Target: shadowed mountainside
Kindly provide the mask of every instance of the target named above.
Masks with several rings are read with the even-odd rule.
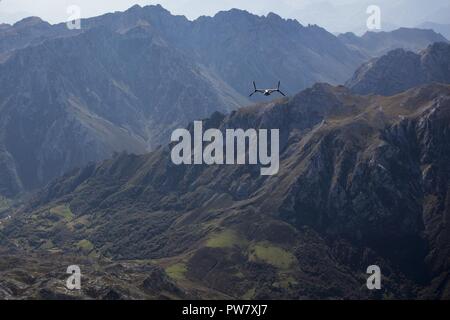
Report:
[[[418,54],[400,49],[395,50],[390,52],[386,55],[372,60],[364,64],[357,70],[352,78],[345,84],[354,92],[360,94],[370,94],[393,95],[414,87],[428,83],[436,82],[441,83],[450,83],[450,44],[446,43],[435,43]]]
[[[52,183],[1,227],[2,245],[14,247],[18,256],[31,250],[80,254],[122,261],[145,261],[163,269],[171,283],[189,297],[220,297],[269,299],[334,298],[449,298],[448,262],[449,165],[450,86],[428,85],[392,97],[370,96],[353,96],[347,88],[319,84],[291,98],[241,109],[226,116],[217,112],[204,123],[205,128],[280,128],[281,161],[279,174],[271,177],[260,176],[259,166],[176,166],[171,162],[169,148],[160,148],[150,154],[141,156],[121,154],[110,160],[74,171]],[[365,287],[367,265],[379,264],[383,273],[383,290],[371,294]],[[133,297],[122,290],[122,297]],[[26,295],[36,295],[31,288]],[[2,291],[9,290],[6,282]],[[50,284],[46,289],[56,291]]]

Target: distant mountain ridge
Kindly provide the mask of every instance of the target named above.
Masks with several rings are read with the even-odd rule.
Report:
[[[418,54],[400,49],[395,50],[390,52],[384,56],[372,60],[364,64],[356,71],[354,75],[346,84],[353,92],[361,94],[370,94],[393,95],[414,87],[428,83],[434,82],[450,84],[450,43],[435,43]]]
[[[174,16],[160,5],[140,7],[136,5],[122,13],[116,13],[83,20],[81,25],[86,29],[105,27],[112,31],[121,33],[140,25],[146,25],[155,32],[171,46],[175,47],[197,62],[205,66],[241,94],[246,96],[253,80],[269,81],[261,84],[268,86],[283,78],[283,85],[288,92],[296,92],[320,81],[338,83],[353,70],[356,63],[363,62],[365,58],[347,48],[331,34],[318,26],[303,26],[295,20],[285,20],[275,14],[261,17],[242,10],[234,9],[217,13],[214,17],[201,17],[191,22],[183,16]]]
[[[75,37],[48,41],[43,44],[21,50],[0,66],[0,96],[4,97],[0,109],[2,116],[0,120],[0,154],[1,192],[10,196],[21,190],[31,190],[75,167],[84,165],[88,162],[110,157],[113,152],[125,150],[136,153],[142,153],[157,145],[174,129],[189,119],[206,116],[217,110],[229,111],[241,102],[225,95],[210,84],[214,79],[204,75],[200,69],[147,30],[139,28],[133,29],[122,35],[103,29],[92,30]]]
[[[0,121],[0,193],[9,197],[40,187],[70,169],[110,157],[115,152],[143,153],[167,142],[170,131],[177,127],[183,127],[192,120],[204,118],[216,111],[225,113],[251,103],[248,97],[253,79],[262,87],[272,87],[281,79],[283,90],[288,94],[299,91],[317,82],[344,83],[368,57],[368,51],[357,50],[318,26],[303,26],[295,20],[286,20],[274,14],[263,17],[236,9],[191,21],[182,16],[175,16],[160,6],[134,6],[128,10],[82,20],[82,30],[68,30],[65,24],[51,25],[34,16],[12,25],[2,25],[0,31]],[[391,44],[418,46],[413,35],[404,40],[400,34]],[[420,44],[435,40],[435,34],[428,32],[419,40]]]
[[[393,50],[401,48],[408,51],[412,51],[416,52],[422,50],[431,44],[437,42],[448,42],[448,39],[432,30],[428,30],[413,28],[400,28],[390,32],[366,32],[363,36],[359,37],[352,33],[339,34],[338,38],[350,48],[352,48],[360,52],[368,57],[379,57]]]
[[[284,64],[288,65],[291,61],[284,61],[283,56],[275,57],[283,47],[299,50],[299,54],[309,54],[304,49],[316,51],[324,60],[324,53],[333,57],[335,61],[314,62],[310,71],[321,78],[308,79],[308,72],[296,79],[297,85],[291,84],[292,78],[285,81],[288,89],[296,92],[318,81],[326,81],[332,83],[342,82],[342,73],[349,72],[354,66],[370,57],[375,57],[397,48],[412,50],[422,49],[432,43],[447,40],[430,30],[402,28],[391,32],[367,33],[360,38],[350,33],[338,36],[339,41],[325,30],[315,25],[306,27],[294,20],[285,20],[272,13],[265,17],[261,17],[242,10],[235,9],[218,13],[213,17],[201,17],[191,22],[183,16],[174,16],[160,5],[142,7],[135,5],[126,11],[107,14],[97,17],[82,20],[82,30],[68,30],[64,23],[52,26],[36,17],[27,18],[0,32],[0,52],[24,47],[57,37],[73,36],[92,28],[102,26],[119,33],[142,24],[150,26],[172,45],[196,57],[200,61],[225,74],[221,74],[232,86],[239,77],[227,74],[224,64],[241,65],[261,61],[266,68],[278,63],[278,68],[283,68]],[[276,44],[276,48],[272,48],[273,53],[255,51],[253,57],[250,50],[265,48],[266,43]],[[327,73],[320,70],[326,64],[333,68],[341,63],[340,69],[331,70]],[[271,78],[279,78],[284,70],[279,71],[269,69]],[[248,86],[249,77],[243,86],[239,80],[234,89]],[[249,58],[243,58],[238,51],[247,51]],[[305,56],[307,63],[313,62],[314,56]],[[227,42],[231,39],[237,45],[233,49]],[[340,43],[352,49],[349,53]],[[297,64],[303,61],[292,61]],[[355,49],[359,54],[352,53]],[[256,73],[254,69],[249,73]],[[17,38],[20,42],[14,43]]]
[[[448,40],[450,40],[450,24],[444,24],[429,22],[424,22],[418,26],[418,28],[425,29],[430,29],[443,35]]]

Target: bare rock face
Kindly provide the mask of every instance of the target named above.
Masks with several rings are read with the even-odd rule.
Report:
[[[65,255],[72,254],[88,243],[89,253],[123,261],[153,260],[171,280],[157,272],[148,276],[159,290],[165,288],[165,294],[195,298],[256,298],[260,299],[343,298],[351,299],[422,298],[448,298],[449,229],[445,222],[449,213],[450,113],[450,87],[446,85],[429,85],[410,90],[393,97],[371,96],[355,96],[346,88],[319,84],[291,98],[241,109],[226,115],[216,114],[204,123],[205,127],[228,128],[280,128],[280,173],[271,177],[260,176],[258,166],[176,166],[171,162],[169,148],[161,148],[147,155],[117,155],[114,159],[76,171],[52,183],[14,215],[2,230],[2,245],[20,244],[23,255],[29,250],[60,250]],[[366,268],[373,264],[381,266],[383,276],[383,291],[371,292],[365,288]],[[143,279],[138,281],[150,294],[149,281]],[[70,209],[71,215],[57,215],[61,207]]]
[[[0,264],[0,299],[59,300],[95,299],[99,300],[150,299],[180,299],[184,297],[184,293],[167,276],[162,269],[151,263],[116,263],[101,259],[95,260],[77,255],[66,255],[56,252],[29,253],[26,257],[16,250],[1,250],[3,260]],[[81,290],[69,290],[66,286],[66,281],[69,275],[66,271],[68,266],[74,264],[79,265],[82,274],[81,283]]]
[[[265,78],[277,81],[286,74],[285,89],[298,90],[318,80],[317,74],[331,75],[323,79],[334,82],[347,78],[361,60],[332,35],[320,28],[305,28],[296,22],[284,20],[277,16],[260,17],[238,10],[222,13],[213,18],[190,21],[183,17],[173,16],[160,6],[140,7],[136,6],[124,12],[83,20],[81,30],[68,30],[64,24],[50,25],[37,18],[25,19],[12,26],[3,26],[0,31],[0,111],[2,115],[0,121],[0,192],[9,197],[38,188],[71,169],[108,158],[115,152],[143,153],[167,142],[169,133],[175,128],[186,126],[191,120],[204,118],[216,111],[225,113],[249,103],[247,89],[252,80]],[[275,46],[264,37],[253,38],[255,28],[279,43]],[[329,64],[327,71],[318,57],[327,55]],[[282,64],[271,63],[277,55],[286,62]],[[238,38],[229,43],[230,35],[237,34]],[[334,47],[328,53],[325,47]]]
[[[450,44],[441,42],[433,44],[419,54],[398,49],[390,52],[384,56],[372,60],[361,66],[355,73],[353,77],[346,84],[353,92],[361,94],[370,94],[393,95],[414,87],[420,85],[433,82],[446,83],[450,83]]]
[[[172,129],[198,117],[204,117],[216,110],[225,111],[238,104],[238,99],[225,98],[211,85],[211,79],[202,75],[200,69],[147,30],[138,28],[131,30],[123,35],[103,30],[93,30],[76,37],[52,40],[40,45],[19,51],[6,62],[0,65],[0,94],[2,98],[0,126],[0,166],[2,195],[13,196],[21,192],[35,189],[67,171],[94,161],[106,159],[116,152],[125,151],[138,154],[146,152],[166,139]]]

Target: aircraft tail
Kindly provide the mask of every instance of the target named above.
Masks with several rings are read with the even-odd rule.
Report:
[[[279,81],[278,84],[277,90],[280,90],[281,81]]]
[[[257,82],[253,81],[254,90],[256,91],[257,90],[256,83]]]

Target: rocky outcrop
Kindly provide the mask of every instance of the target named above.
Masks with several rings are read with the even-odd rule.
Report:
[[[216,110],[227,111],[241,104],[238,96],[225,96],[211,77],[205,75],[200,68],[173,49],[169,47],[156,35],[144,28],[138,28],[121,35],[103,29],[96,29],[75,37],[54,40],[19,51],[6,62],[0,65],[0,95],[2,99],[0,106],[1,117],[0,124],[0,166],[2,195],[13,196],[24,191],[29,191],[44,185],[52,179],[74,168],[111,157],[114,152],[144,153],[166,140],[169,132],[178,126],[182,126],[199,117],[205,117]]]
[[[446,83],[450,83],[450,44],[446,43],[435,43],[419,54],[398,49],[390,52],[384,56],[374,59],[363,65],[356,71],[354,75],[346,84],[353,92],[361,94],[370,94],[393,95],[414,87],[420,85],[433,82]]]

